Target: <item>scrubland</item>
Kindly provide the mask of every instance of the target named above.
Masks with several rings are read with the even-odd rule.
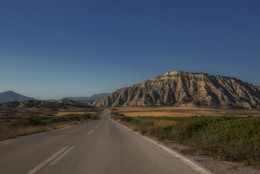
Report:
[[[2,140],[30,134],[40,132],[52,130],[65,127],[71,125],[83,122],[92,119],[96,119],[99,115],[102,109],[90,108],[66,107],[68,108],[59,109],[55,108],[56,109],[31,108],[25,109],[1,109],[0,116],[0,140]]]
[[[228,161],[241,162],[247,165],[251,165],[260,166],[260,125],[259,110],[229,110],[219,109],[197,108],[163,107],[142,107],[138,108],[112,108],[111,117],[120,122],[145,135],[156,137],[157,139],[162,141],[166,140],[185,146],[180,152],[187,154],[194,154],[207,155],[219,160],[224,160]]]

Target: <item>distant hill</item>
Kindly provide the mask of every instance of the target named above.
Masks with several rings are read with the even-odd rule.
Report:
[[[77,107],[88,108],[92,107],[92,106],[74,101],[69,100],[65,98],[60,100],[51,102],[49,101],[33,100],[19,101],[21,102],[16,101],[1,103],[0,104],[0,108],[40,108],[57,109],[71,107]]]
[[[96,94],[89,97],[66,97],[67,99],[75,101],[95,101],[99,99],[108,95],[110,93],[99,93],[101,94]]]
[[[13,101],[21,101],[30,100],[34,100],[33,98],[27,97],[20,94],[16,93],[12,91],[8,91],[0,93],[0,103],[8,102]]]
[[[105,97],[102,98],[97,101],[93,102],[93,105],[99,107],[122,106],[193,106],[202,107],[225,108],[245,108],[249,109],[254,108],[260,108],[260,91],[257,87],[232,77],[216,76],[209,75],[205,73],[191,73],[179,71],[169,72],[164,75],[153,78],[136,85],[119,89]]]

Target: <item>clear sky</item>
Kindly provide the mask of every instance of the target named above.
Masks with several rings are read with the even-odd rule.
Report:
[[[181,70],[191,72],[204,72],[215,75],[233,76],[258,86],[260,85],[260,0],[254,0],[119,0],[0,0],[0,92],[12,90],[28,96],[43,99],[56,99],[68,96],[87,96],[98,93],[111,92],[118,88],[128,86],[170,71]]]

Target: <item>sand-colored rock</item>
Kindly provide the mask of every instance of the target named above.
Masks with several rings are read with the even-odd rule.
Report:
[[[119,89],[105,97],[93,103],[93,105],[100,107],[119,106],[154,106],[152,105],[162,106],[166,105],[171,106],[189,106],[221,108],[244,108],[248,109],[260,107],[260,90],[256,87],[247,83],[231,77],[217,76],[212,76],[205,73],[190,73],[179,71],[165,73],[165,75],[150,79],[139,84],[124,88]]]

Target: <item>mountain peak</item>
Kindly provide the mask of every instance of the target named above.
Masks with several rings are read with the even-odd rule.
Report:
[[[151,106],[155,105],[162,106],[160,105],[183,106],[192,106],[222,108],[260,108],[260,92],[257,87],[254,86],[231,77],[217,76],[209,75],[206,73],[192,73],[180,71],[174,71],[168,72],[165,75],[150,79],[139,84],[117,90],[113,93],[95,102],[93,104],[100,107],[117,106]]]
[[[19,94],[13,91],[7,91],[2,93],[9,94]]]
[[[166,73],[165,72],[165,76],[172,76],[182,74],[185,72],[181,71],[171,71]]]
[[[22,101],[29,100],[33,100],[33,98],[27,97],[23,95],[17,93],[13,91],[8,91],[0,93],[0,103],[12,101]]]

